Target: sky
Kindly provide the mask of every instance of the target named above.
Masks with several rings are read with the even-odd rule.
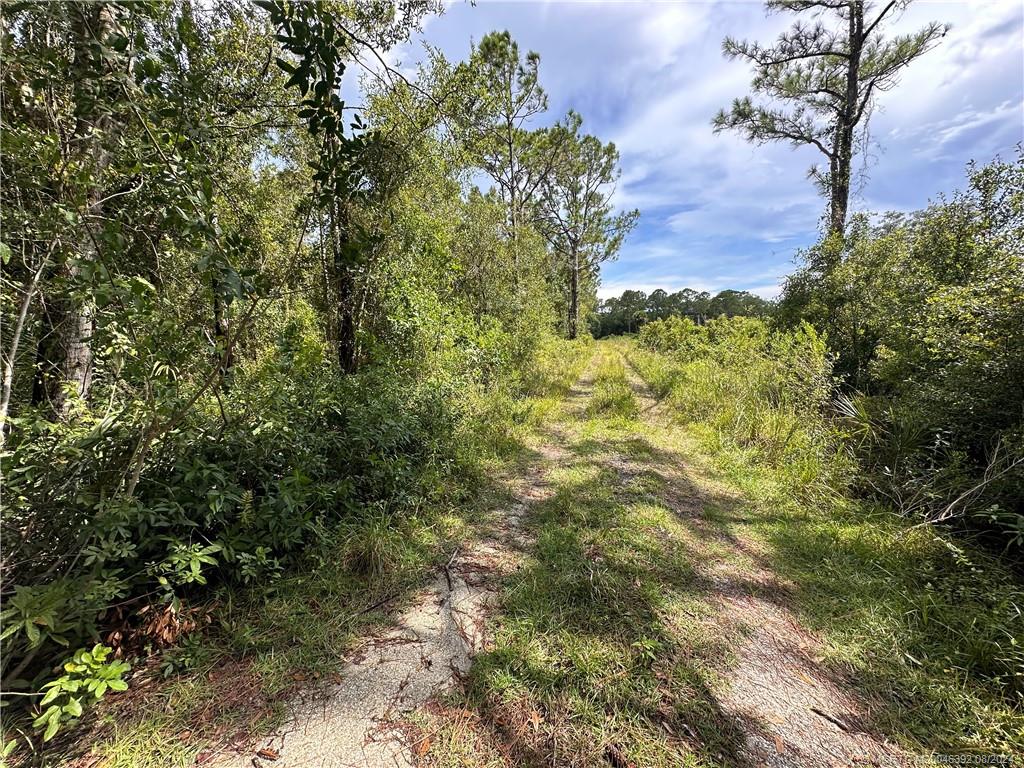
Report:
[[[714,134],[710,123],[717,110],[749,92],[751,72],[745,63],[724,59],[720,43],[726,35],[768,43],[790,24],[793,14],[766,14],[762,3],[754,0],[707,2],[612,2],[572,0],[477,1],[475,5],[458,1],[424,23],[422,32],[390,55],[409,71],[423,55],[423,41],[440,48],[451,61],[467,58],[471,43],[493,30],[509,30],[523,53],[531,49],[540,55],[540,80],[549,97],[549,123],[573,109],[583,116],[584,130],[618,146],[623,171],[613,200],[620,209],[640,208],[640,221],[615,260],[602,266],[601,298],[629,290],[748,290],[768,298],[777,296],[782,278],[795,268],[797,250],[815,242],[825,203],[806,176],[808,168],[824,159],[814,148],[774,144],[757,147],[730,133]],[[880,96],[870,123],[871,146],[854,167],[865,181],[851,203],[855,211],[911,211],[964,185],[966,163],[1014,156],[1016,143],[1024,141],[1024,0],[949,1],[917,0],[889,28],[895,32],[913,31],[933,19],[953,25],[939,45],[905,70],[898,86]]]

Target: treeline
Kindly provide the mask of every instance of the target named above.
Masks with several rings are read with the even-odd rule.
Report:
[[[158,648],[194,627],[191,610],[223,585],[265,583],[314,557],[347,562],[356,573],[380,570],[377,536],[397,527],[428,526],[429,510],[455,495],[530,413],[514,402],[562,385],[549,364],[558,337],[571,336],[595,302],[596,264],[614,255],[638,214],[613,212],[609,199],[619,172],[616,148],[582,132],[581,116],[549,117],[536,53],[523,54],[507,33],[487,34],[462,62],[450,62],[434,49],[414,79],[385,66],[382,51],[404,40],[439,3],[373,3],[175,2],[79,2],[6,4],[2,16],[3,398],[3,689],[34,705],[35,725],[47,739],[107,690],[123,688],[123,669],[97,641],[124,655]],[[343,103],[341,84],[364,64],[365,105]],[[491,179],[490,190],[470,185],[480,173]]]
[[[670,294],[662,289],[655,289],[649,296],[642,291],[627,290],[619,297],[613,297],[599,302],[596,315],[591,322],[591,331],[597,339],[606,336],[637,332],[648,322],[675,317],[685,317],[700,323],[711,318],[741,316],[768,317],[773,312],[774,303],[746,291],[724,290],[712,296],[709,292],[684,289]]]

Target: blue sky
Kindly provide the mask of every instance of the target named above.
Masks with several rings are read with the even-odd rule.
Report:
[[[766,15],[761,2],[555,2],[479,2],[451,4],[443,15],[427,20],[420,37],[392,53],[392,58],[409,70],[422,55],[422,40],[440,48],[452,60],[466,58],[470,44],[492,30],[508,29],[522,49],[539,52],[541,80],[549,95],[551,121],[573,108],[583,116],[585,130],[619,146],[623,168],[615,203],[641,209],[641,220],[616,261],[603,266],[600,296],[616,295],[625,289],[747,289],[771,298],[794,265],[794,251],[814,241],[824,205],[805,174],[821,158],[815,150],[781,145],[751,146],[734,134],[714,135],[709,124],[716,110],[747,91],[751,72],[744,64],[723,59],[720,46],[725,35],[768,42],[789,24],[790,14]],[[853,202],[855,210],[913,210],[962,185],[967,161],[1011,156],[1024,134],[1024,4],[1019,0],[944,2],[918,0],[890,28],[907,32],[932,19],[953,24],[939,46],[906,70],[899,86],[881,95],[871,125],[872,146],[865,157],[867,180]]]

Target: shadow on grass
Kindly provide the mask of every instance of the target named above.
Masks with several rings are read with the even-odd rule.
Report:
[[[768,566],[797,586],[792,607],[808,627],[825,635],[837,651],[835,660],[825,666],[833,676],[854,688],[872,704],[866,727],[939,752],[1018,753],[1024,749],[1024,653],[1017,650],[1024,635],[1024,591],[999,562],[980,553],[952,549],[929,531],[912,528],[892,513],[858,506],[824,515],[785,514],[757,526],[768,547]]]
[[[529,764],[616,764],[616,753],[639,765],[703,765],[754,766],[742,745],[750,733],[768,733],[762,725],[725,712],[715,695],[716,671],[730,651],[728,640],[716,634],[711,619],[716,609],[708,600],[712,588],[695,567],[696,550],[669,536],[634,508],[646,495],[627,490],[636,474],[624,473],[610,456],[642,457],[651,491],[666,490],[669,480],[658,477],[659,467],[678,467],[678,459],[633,436],[605,440],[587,439],[571,446],[571,459],[553,474],[554,495],[538,504],[527,520],[536,538],[534,556],[511,578],[503,593],[494,649],[477,657],[468,682],[469,702],[486,714],[517,758]],[[718,507],[733,501],[715,498]]]
[[[840,688],[853,691],[868,703],[858,725],[866,732],[901,741],[911,750],[944,752],[1015,753],[1024,749],[1024,651],[1019,650],[1024,633],[1024,591],[1005,562],[948,540],[926,528],[915,528],[891,511],[856,502],[800,501],[800,494],[778,482],[778,471],[766,466],[748,466],[744,485],[759,502],[740,496],[710,496],[670,469],[684,460],[670,451],[640,447],[634,451],[656,465],[663,483],[658,499],[671,509],[694,536],[709,545],[720,544],[743,557],[755,569],[780,577],[785,587],[735,574],[715,588],[722,593],[751,595],[792,611],[803,625],[824,637],[828,652],[813,671]],[[700,499],[698,514],[693,514],[693,493]]]
[[[803,488],[786,487],[786,470],[759,464],[750,457],[723,448],[715,457],[721,468],[703,467],[705,473],[742,489],[751,501],[704,504],[699,520],[683,505],[683,518],[697,536],[728,541],[761,567],[785,579],[790,588],[779,596],[757,595],[783,604],[824,639],[829,653],[818,669],[829,679],[860,694],[868,703],[865,730],[900,738],[908,747],[947,752],[1024,754],[1024,590],[1011,565],[928,529],[918,529],[892,511],[832,498],[808,500]],[[667,467],[672,461],[656,450],[647,452],[648,459]],[[760,545],[754,551],[746,543],[754,539]],[[670,494],[662,499],[676,509]]]

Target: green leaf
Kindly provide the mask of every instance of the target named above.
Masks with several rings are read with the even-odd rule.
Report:
[[[294,74],[297,69],[297,66],[281,58],[276,58],[275,61],[279,68],[286,72],[290,74]]]
[[[134,294],[140,296],[146,293],[156,293],[156,288],[151,282],[140,276],[136,275],[131,278],[131,289]]]
[[[33,720],[33,726],[40,727],[46,723],[55,719],[59,720],[60,710],[59,706],[53,705],[48,708],[41,714]]]
[[[71,698],[65,706],[64,705],[63,711],[76,719],[81,716],[83,712],[83,708],[80,699],[76,698]]]
[[[57,698],[61,693],[60,687],[53,687],[47,692],[40,702],[40,705],[43,706],[49,704]]]

